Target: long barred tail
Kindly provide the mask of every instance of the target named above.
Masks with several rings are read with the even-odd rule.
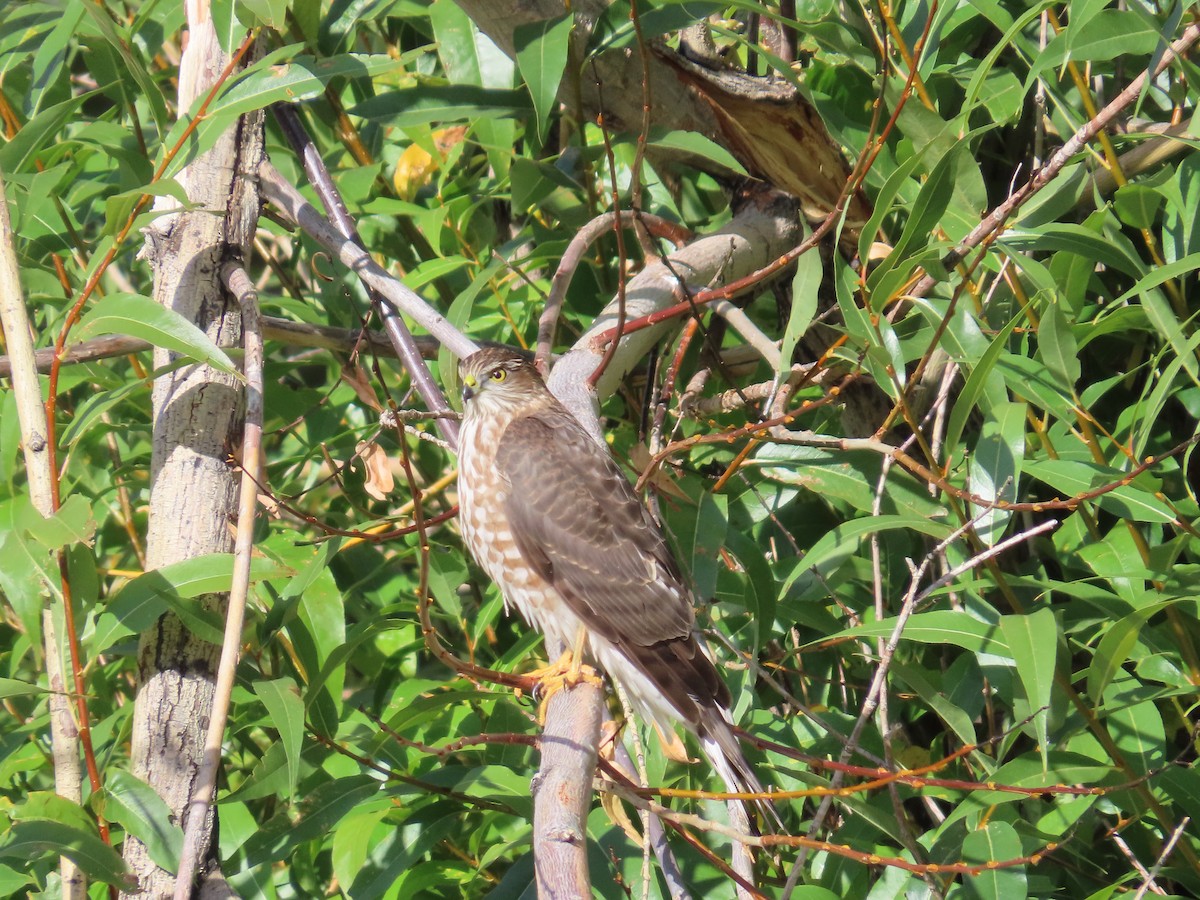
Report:
[[[717,706],[712,706],[702,710],[697,735],[702,749],[712,765],[721,777],[729,792],[765,794],[764,787],[743,755],[740,744],[727,711]],[[764,797],[753,801],[772,831],[782,834],[788,833],[774,802]]]

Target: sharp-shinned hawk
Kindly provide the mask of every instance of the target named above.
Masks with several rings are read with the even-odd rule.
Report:
[[[693,599],[665,538],[614,459],[547,389],[531,360],[513,350],[488,347],[460,363],[464,412],[459,451],[460,525],[468,548],[505,597],[529,623],[566,648],[579,647],[624,687],[636,710],[670,736],[677,721],[695,733],[703,750],[732,792],[763,790],[744,757],[732,727],[729,692],[695,630]]]

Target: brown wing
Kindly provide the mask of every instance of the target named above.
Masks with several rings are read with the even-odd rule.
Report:
[[[506,508],[518,546],[538,574],[552,584],[590,628],[617,643],[646,646],[693,635],[694,615],[691,597],[666,542],[618,466],[564,408],[556,406],[513,421],[502,436],[496,455],[497,468],[510,484]]]
[[[558,591],[570,608],[594,631],[621,648],[626,657],[653,681],[681,718],[694,729],[704,730],[705,718],[722,720],[730,701],[728,689],[695,638],[693,601],[665,539],[612,457],[591,438],[565,408],[556,405],[512,422],[502,436],[496,455],[497,468],[511,485],[505,507],[517,545],[527,562]]]

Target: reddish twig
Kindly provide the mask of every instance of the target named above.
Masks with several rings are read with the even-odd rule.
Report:
[[[1023,185],[989,213],[940,263],[948,271],[962,260],[969,251],[979,246],[986,247],[1000,235],[1009,219],[1030,199],[1052,181],[1079,151],[1114,120],[1118,114],[1139,97],[1148,78],[1155,78],[1177,59],[1183,57],[1200,38],[1200,25],[1192,24],[1187,27],[1181,37],[1167,48],[1152,71],[1143,71],[1102,110],[1082,127]],[[926,275],[911,290],[912,296],[923,297],[938,281],[932,276]]]
[[[552,350],[555,331],[567,291],[583,255],[594,241],[615,227],[618,220],[623,227],[642,225],[654,236],[669,240],[678,247],[693,237],[691,230],[655,215],[636,210],[616,211],[609,210],[594,218],[578,231],[569,244],[551,281],[551,288],[539,324],[535,361],[540,371],[546,372]]]

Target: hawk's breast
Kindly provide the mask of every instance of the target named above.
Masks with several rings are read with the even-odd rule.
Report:
[[[509,485],[496,469],[495,452],[507,423],[501,417],[467,417],[460,435],[459,474],[460,526],[466,545],[478,563],[501,590],[506,606],[513,605],[530,624],[542,631],[561,637],[565,623],[561,621],[562,603],[556,592],[526,562],[514,538],[506,509]]]

